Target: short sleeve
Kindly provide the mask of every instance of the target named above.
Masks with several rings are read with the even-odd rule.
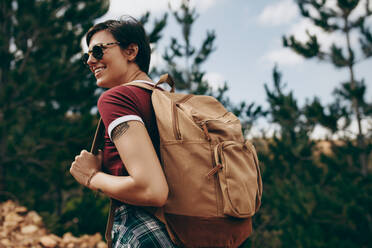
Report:
[[[118,86],[108,90],[101,95],[98,101],[97,107],[101,116],[110,138],[112,141],[111,133],[115,127],[124,122],[133,120],[143,122],[139,109],[138,104],[139,102],[136,96],[129,87],[122,86]]]

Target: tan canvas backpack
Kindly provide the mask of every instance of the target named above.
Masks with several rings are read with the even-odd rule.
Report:
[[[169,186],[169,196],[165,206],[157,211],[155,215],[166,224],[168,232],[175,243],[181,247],[237,247],[252,233],[252,217],[260,207],[262,192],[262,184],[257,155],[254,146],[248,141],[244,139],[239,119],[233,114],[227,111],[220,102],[210,96],[206,96],[174,93],[174,81],[167,75],[163,75],[155,86],[136,82],[127,84],[152,90],[152,102],[156,117],[160,138],[161,163]],[[164,82],[168,83],[172,88],[171,92],[161,90],[155,87]]]

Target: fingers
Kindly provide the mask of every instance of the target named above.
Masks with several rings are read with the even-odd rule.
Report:
[[[76,161],[72,162],[69,172],[70,172],[71,175],[73,171],[73,167],[74,167],[76,162],[74,162]]]
[[[80,154],[81,155],[90,154],[87,150],[83,149]]]
[[[74,160],[71,165],[70,171],[71,173],[71,168],[75,166],[76,167],[78,167],[83,164],[86,165],[92,164],[98,158],[99,161],[101,161],[103,157],[103,153],[102,150],[99,150],[99,152],[96,156],[86,150],[82,150],[79,155],[75,156]],[[90,167],[89,165],[88,167]]]
[[[82,150],[79,155],[75,156],[75,159],[74,160],[76,161],[82,158],[93,154],[91,153],[86,150]]]
[[[71,165],[70,169],[70,173],[72,174],[73,168],[77,166],[78,166],[78,164],[83,158],[85,156],[88,154],[89,154],[86,150],[82,150],[79,155],[75,156],[74,160]]]
[[[101,170],[101,166],[103,154],[103,153],[100,149],[98,155],[96,156],[86,150],[82,150],[79,155],[75,156],[75,160],[71,163],[70,172],[70,173],[75,179],[77,181],[81,184],[85,186],[88,186],[90,181],[91,175],[96,172]]]

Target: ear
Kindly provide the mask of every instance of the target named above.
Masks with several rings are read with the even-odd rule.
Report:
[[[134,43],[133,43],[129,45],[128,46],[124,51],[125,54],[130,62],[134,61],[138,53],[138,45]]]

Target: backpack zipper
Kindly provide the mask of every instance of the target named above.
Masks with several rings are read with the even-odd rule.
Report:
[[[174,135],[176,139],[177,140],[181,140],[181,136],[178,123],[178,115],[177,111],[178,111],[177,109],[178,103],[173,102],[173,129]]]
[[[211,122],[215,122],[215,121],[224,123],[228,123],[232,122],[232,120],[222,121],[219,119],[209,119],[211,120],[206,120],[198,122],[196,122],[200,127],[203,131],[208,141],[211,141],[211,137],[208,130],[208,123]],[[225,116],[228,113],[224,114],[221,118]]]
[[[210,122],[217,122],[228,123],[236,121],[237,120],[233,120],[229,119],[224,121],[220,120],[230,113],[231,112],[226,112],[225,114],[219,117],[214,119],[210,119],[199,121],[195,121],[202,129],[203,127],[203,125],[207,125],[209,121]]]
[[[176,108],[180,107],[179,104],[182,103],[183,103],[190,99],[194,95],[186,95],[186,96],[182,98],[176,102],[173,102],[173,129],[174,135],[176,140],[181,140],[181,135],[178,120],[178,109]]]

